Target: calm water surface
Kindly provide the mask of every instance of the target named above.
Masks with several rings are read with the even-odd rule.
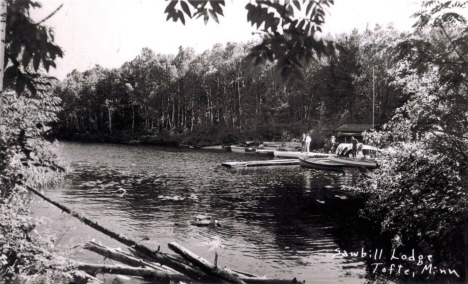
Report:
[[[308,283],[365,283],[365,262],[356,258],[331,258],[337,250],[359,250],[364,244],[365,236],[355,215],[336,215],[322,203],[333,193],[322,188],[331,184],[351,184],[356,182],[357,174],[352,172],[338,173],[305,169],[296,166],[232,169],[222,167],[220,162],[271,159],[256,155],[185,149],[99,144],[62,143],[62,156],[73,167],[63,187],[46,191],[47,195],[111,229],[154,248],[160,246],[162,251],[168,252],[167,243],[174,241],[213,262],[215,250],[219,253],[218,261],[219,265],[271,278],[304,280]],[[53,220],[52,226],[63,236],[63,242],[83,243],[93,238],[105,245],[124,248],[121,244],[81,224],[66,214],[43,202],[35,204],[35,215],[45,215]],[[199,214],[209,215],[220,222],[221,227],[198,227],[190,224],[190,219]],[[103,257],[87,252],[80,252],[75,257],[93,263],[102,261]],[[123,195],[116,191],[126,189]]]

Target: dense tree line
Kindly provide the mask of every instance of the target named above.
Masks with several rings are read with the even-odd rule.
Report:
[[[362,33],[356,32],[328,38],[341,47],[332,57],[318,57],[304,68],[306,87],[302,90],[290,90],[278,84],[275,68],[271,63],[253,73],[246,73],[241,65],[254,43],[217,45],[201,54],[195,54],[193,49],[180,47],[176,56],[157,54],[145,47],[139,56],[116,69],[108,70],[99,66],[83,72],[73,71],[56,87],[56,93],[63,99],[63,111],[60,116],[60,131],[65,138],[110,141],[129,141],[144,135],[175,137],[193,144],[204,144],[224,142],[233,142],[237,139],[288,139],[299,136],[301,132],[314,129],[318,133],[323,130],[331,130],[344,123],[372,123],[372,98],[373,68],[375,69],[376,109],[375,122],[379,124],[386,122],[393,114],[394,110],[405,101],[402,92],[389,83],[394,79],[387,69],[392,63],[392,48],[403,36],[392,27],[377,26]]]

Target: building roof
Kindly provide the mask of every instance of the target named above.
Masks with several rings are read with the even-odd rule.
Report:
[[[344,132],[363,132],[367,130],[369,130],[373,128],[372,124],[345,124],[335,129],[335,131]]]

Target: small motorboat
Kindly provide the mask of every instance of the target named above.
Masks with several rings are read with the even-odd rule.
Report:
[[[258,148],[260,149],[256,149],[256,154],[265,155],[274,156],[274,153],[275,149],[262,149]]]
[[[245,147],[245,153],[256,153],[257,147],[255,146],[251,147]]]
[[[254,141],[246,141],[237,145],[233,145],[231,146],[231,150],[232,152],[243,153],[255,153],[257,148],[258,148],[259,143]]]
[[[278,158],[295,158],[293,159],[302,158],[308,158],[306,157],[315,158],[326,158],[330,155],[325,153],[309,152],[310,153],[295,151],[279,151],[275,150],[274,152],[274,156]]]
[[[245,147],[237,145],[232,145],[231,148],[231,152],[241,153],[245,153]]]
[[[223,150],[223,145],[214,145],[212,146],[207,146],[201,147],[201,149],[206,150]]]
[[[373,169],[377,168],[378,166],[377,162],[373,159],[369,159],[351,158],[339,156],[330,156],[329,159],[331,161],[338,162],[336,163],[341,163],[348,167],[361,167]]]
[[[299,158],[299,162],[301,167],[309,168],[326,170],[339,171],[343,171],[343,166],[344,168],[345,164],[333,161],[328,158]]]

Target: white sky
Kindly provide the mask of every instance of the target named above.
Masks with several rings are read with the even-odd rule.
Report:
[[[164,12],[168,2],[159,0],[39,0],[44,7],[32,13],[33,18],[38,21],[43,19],[63,3],[62,10],[44,23],[55,30],[55,40],[65,52],[64,58],[57,61],[57,69],[52,69],[50,74],[61,80],[74,69],[84,71],[98,64],[106,68],[116,68],[136,57],[143,47],[148,47],[157,53],[176,54],[179,46],[192,47],[199,53],[211,48],[215,43],[245,42],[253,38],[252,32],[256,30],[250,26],[246,19],[247,12],[244,7],[249,2],[245,0],[227,0],[224,12],[225,17],[220,18],[220,25],[210,19],[209,24],[205,26],[202,19],[188,20],[185,26],[181,23],[167,22]],[[409,17],[421,8],[415,0],[335,0],[335,5],[331,8],[326,20],[325,32],[333,34],[348,32],[355,28],[362,31],[369,25],[372,29],[375,24],[386,25],[392,21],[397,30],[410,31],[415,20]]]

